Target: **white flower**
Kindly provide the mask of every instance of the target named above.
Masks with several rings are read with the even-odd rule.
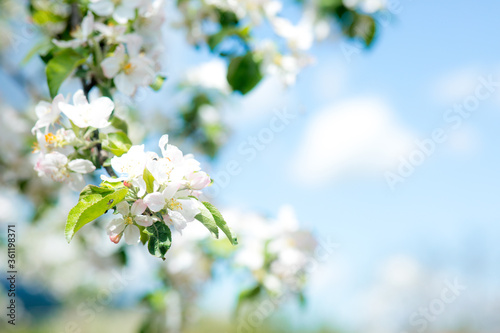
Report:
[[[369,14],[374,13],[385,8],[387,4],[387,0],[344,0],[344,3],[347,7],[352,8],[360,7],[364,12],[369,13]]]
[[[126,24],[130,20],[135,19],[135,11],[140,1],[138,0],[91,0],[89,7],[95,14],[106,17],[112,15],[114,20],[121,24]]]
[[[116,44],[123,41],[123,36],[126,31],[127,27],[122,25],[110,25],[112,24],[107,25],[96,21],[95,25],[95,29],[101,33],[104,37],[106,40],[108,44]]]
[[[130,96],[134,94],[138,86],[146,86],[152,84],[155,78],[154,64],[152,60],[140,53],[142,42],[142,38],[134,33],[126,36],[127,53],[126,54],[124,45],[119,45],[116,49],[113,55],[105,59],[100,63],[104,74],[108,78],[112,78],[115,85],[120,92],[126,95]]]
[[[211,178],[206,173],[202,171],[197,171],[199,172],[194,172],[190,174],[186,177],[188,182],[187,187],[193,190],[201,190],[206,187],[211,183]]]
[[[128,202],[124,201],[117,204],[116,207],[117,212],[121,214],[123,218],[113,219],[107,226],[107,233],[111,241],[117,244],[121,238],[122,233],[125,238],[125,242],[129,245],[136,245],[140,240],[140,230],[134,223],[146,227],[152,225],[153,221],[151,217],[149,216],[142,215],[148,206],[140,199],[134,202],[130,209]]]
[[[219,60],[213,60],[197,66],[188,70],[186,74],[185,80],[188,85],[198,86],[209,89],[215,89],[227,94],[231,93],[231,88],[230,88],[226,78],[227,66],[223,61],[218,59]]]
[[[45,176],[50,178],[55,181],[68,183],[72,189],[77,190],[83,187],[84,183],[82,174],[86,174],[95,170],[95,166],[90,161],[82,159],[76,159],[68,162],[68,159],[65,155],[58,152],[52,152],[48,154],[41,154],[34,168],[38,173],[39,176]]]
[[[299,50],[304,51],[310,49],[313,43],[314,39],[314,34],[313,25],[311,20],[306,14],[305,17],[300,21],[298,25],[294,26],[291,22],[286,19],[278,17],[272,20],[272,24],[276,34],[286,39],[291,50]]]
[[[291,85],[295,83],[297,75],[298,75],[301,69],[312,62],[311,58],[307,55],[302,53],[296,53],[292,55],[282,55],[278,50],[275,44],[269,41],[265,41],[259,46],[259,50],[261,53],[263,58],[262,65],[262,71],[270,75],[276,75],[287,85]]]
[[[36,131],[37,143],[34,152],[39,150],[42,152],[47,152],[47,150],[54,150],[56,149],[60,152],[67,155],[75,150],[71,145],[76,142],[76,134],[71,130],[66,130],[60,127],[54,135],[52,132],[50,132],[44,135],[44,134],[38,130]]]
[[[87,16],[84,17],[80,26],[76,30],[71,33],[71,36],[75,39],[66,41],[61,41],[53,38],[53,43],[57,46],[63,48],[75,48],[88,42],[88,40],[94,29],[94,17],[91,12],[88,12]]]
[[[45,128],[45,133],[47,133],[48,127],[56,122],[59,118],[61,112],[59,108],[58,104],[65,101],[63,95],[59,93],[54,99],[51,103],[43,101],[39,102],[35,108],[35,112],[38,118],[38,119],[35,125],[32,129],[32,133],[34,134],[36,130],[40,129]]]
[[[186,227],[187,223],[194,221],[196,214],[197,216],[200,212],[198,207],[199,203],[197,200],[190,198],[181,198],[185,191],[177,191],[179,187],[178,184],[169,184],[161,193],[157,192],[148,194],[144,199],[144,201],[151,211],[158,212],[165,208],[168,213],[162,216],[167,224],[175,227],[179,232]]]
[[[114,108],[114,104],[112,100],[107,97],[101,97],[89,103],[82,90],[78,90],[73,97],[73,105],[61,101],[58,105],[60,110],[77,126],[81,128],[93,127],[96,128],[103,128],[109,125],[108,119]]]
[[[111,159],[111,165],[114,170],[120,174],[120,180],[130,180],[142,177],[146,164],[148,157],[147,153],[144,152],[144,145],[135,145],[130,148],[128,152],[120,156],[121,157],[116,156]]]
[[[163,157],[161,158],[154,154],[151,159],[147,163],[147,167],[159,185],[165,185],[169,183],[173,183],[178,185],[187,183],[186,177],[192,173],[200,170],[200,163],[194,159],[192,154],[183,155],[182,151],[174,145],[168,144],[168,135],[164,135],[160,138],[159,145]]]

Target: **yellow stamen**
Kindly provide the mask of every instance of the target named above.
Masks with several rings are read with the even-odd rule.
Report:
[[[57,141],[57,137],[53,134],[51,133],[49,133],[45,135],[45,140],[47,144],[52,144],[56,142]]]
[[[131,63],[127,63],[123,68],[123,69],[126,74],[130,74],[131,73],[133,69],[133,65]]]
[[[34,142],[32,146],[32,153],[36,153],[40,151],[40,148],[38,142]]]
[[[171,209],[182,210],[182,205],[178,201],[173,198],[171,198],[169,206],[170,204]]]

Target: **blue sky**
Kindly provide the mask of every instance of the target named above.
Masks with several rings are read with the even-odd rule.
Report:
[[[394,256],[405,255],[419,264],[422,269],[438,279],[458,276],[468,282],[470,293],[461,303],[463,307],[486,295],[500,295],[497,279],[499,272],[500,249],[498,244],[500,184],[500,169],[498,125],[500,118],[500,92],[483,102],[447,142],[438,146],[433,154],[402,184],[392,191],[383,179],[384,169],[377,168],[364,156],[356,156],[363,164],[359,171],[353,162],[334,174],[321,173],[322,181],[314,186],[306,185],[294,171],[295,165],[307,162],[301,146],[313,130],[312,124],[357,102],[371,103],[375,100],[381,103],[371,115],[381,115],[390,118],[379,127],[392,131],[388,143],[409,137],[419,139],[427,138],[435,128],[444,126],[443,115],[446,110],[465,98],[477,84],[477,76],[500,78],[500,44],[495,36],[500,29],[498,17],[500,3],[492,0],[479,2],[461,1],[400,0],[402,10],[389,25],[381,29],[373,47],[348,62],[343,56],[338,41],[325,41],[312,49],[316,64],[304,70],[294,87],[286,90],[274,81],[264,82],[242,104],[234,103],[230,118],[233,135],[211,168],[211,176],[221,172],[232,159],[240,162],[242,173],[232,177],[230,183],[215,200],[222,206],[235,206],[273,216],[282,204],[292,204],[303,226],[312,230],[320,237],[333,237],[341,246],[338,253],[315,274],[309,294],[310,302],[305,318],[315,321],[318,317],[348,325],[355,324],[362,298],[377,281],[380,267]],[[274,110],[285,108],[304,111],[248,163],[238,152],[238,146],[269,125]],[[168,34],[166,41],[177,48],[167,50],[166,73],[174,79],[194,62],[201,62],[209,58],[206,51],[195,52],[185,45],[180,34]],[[323,144],[325,154],[340,149],[344,143],[341,136],[325,137]],[[155,93],[147,104],[165,106],[165,97],[176,80],[166,82],[165,92]],[[365,119],[352,117],[345,133],[356,132],[356,124],[370,128]],[[18,90],[4,86],[4,97]],[[33,61],[27,70],[35,73]],[[23,98],[11,98],[21,103]]]
[[[498,93],[483,102],[456,132],[452,140],[438,146],[435,152],[402,184],[392,191],[383,180],[381,172],[376,176],[340,174],[332,180],[325,174],[325,181],[319,186],[311,187],[298,183],[290,173],[290,165],[298,161],[294,156],[305,134],[308,124],[325,106],[335,113],[335,105],[343,101],[375,97],[383,100],[400,126],[420,139],[428,137],[434,128],[444,126],[443,113],[454,104],[445,93],[440,93],[438,87],[457,83],[456,101],[462,100],[460,93],[471,81],[474,88],[478,76],[498,75],[500,45],[493,36],[500,28],[497,16],[500,4],[493,1],[476,2],[464,1],[401,1],[402,11],[389,26],[382,28],[373,48],[348,63],[342,56],[339,43],[323,43],[312,49],[318,63],[303,72],[294,88],[276,97],[278,105],[293,108],[300,102],[308,110],[276,137],[253,161],[245,163],[237,151],[237,146],[269,124],[273,112],[258,112],[258,119],[236,125],[233,136],[214,167],[214,171],[222,169],[232,158],[242,162],[243,173],[234,177],[218,200],[223,204],[240,206],[272,215],[281,204],[292,203],[301,222],[321,236],[329,235],[342,244],[338,260],[349,267],[347,277],[337,285],[332,281],[327,290],[316,290],[311,294],[312,312],[327,318],[345,303],[345,299],[360,293],[376,278],[378,266],[393,255],[404,254],[414,258],[426,269],[464,278],[479,292],[484,281],[498,294],[495,278],[499,272],[492,264],[500,259],[500,250],[497,242],[500,192],[498,123],[500,118]],[[328,263],[332,271],[345,269],[334,262]],[[258,91],[262,98],[274,99],[263,91]],[[327,152],[331,143],[325,137],[324,148]],[[331,90],[325,93],[323,84],[331,84]]]

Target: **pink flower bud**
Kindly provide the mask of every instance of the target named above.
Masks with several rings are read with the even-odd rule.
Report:
[[[109,238],[113,243],[118,244],[122,236],[122,234],[116,234],[114,235],[110,235]]]

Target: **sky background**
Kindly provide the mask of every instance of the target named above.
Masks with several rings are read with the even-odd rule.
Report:
[[[434,129],[448,127],[443,117],[446,111],[473,93],[480,77],[500,79],[500,44],[495,37],[500,28],[498,1],[461,1],[399,0],[399,14],[392,15],[389,23],[380,29],[373,47],[346,59],[341,47],[356,47],[333,38],[315,45],[311,52],[317,62],[300,73],[295,86],[285,89],[278,80],[272,78],[263,82],[245,98],[235,98],[224,112],[233,134],[213,165],[206,165],[215,181],[231,160],[238,161],[241,170],[214,199],[221,207],[238,207],[243,211],[256,211],[274,218],[282,205],[293,205],[301,225],[314,231],[320,239],[332,239],[341,246],[329,260],[313,271],[308,291],[308,307],[301,315],[295,305],[287,310],[297,314],[286,319],[298,325],[325,322],[346,327],[373,327],[382,332],[401,332],[412,312],[439,296],[446,280],[459,279],[468,289],[433,323],[435,327],[465,323],[478,327],[492,323],[500,308],[500,287],[498,283],[500,255],[499,235],[500,163],[498,126],[500,119],[500,87],[488,98],[455,130],[448,130],[448,141],[436,146],[435,151],[402,183],[391,189],[384,177],[385,172],[395,170],[401,156],[408,156],[415,141],[429,138]],[[165,105],[165,98],[170,98],[178,77],[191,65],[212,59],[206,50],[195,51],[184,42],[182,34],[167,30],[167,50],[164,69],[169,78],[162,92],[150,95],[143,103],[152,109]],[[276,112],[286,109],[298,116],[278,134],[250,162],[237,149],[269,125]],[[234,298],[234,284],[226,278],[207,293],[204,305],[213,309],[213,300],[228,313]],[[4,87],[4,97],[21,104],[26,101],[15,87]],[[36,77],[37,62],[31,62],[26,69]],[[157,136],[150,138],[150,149],[156,149]],[[298,13],[293,6],[284,10],[293,17]]]
[[[406,263],[424,275],[424,292],[415,304],[424,306],[440,293],[445,280],[457,278],[468,286],[465,295],[450,307],[435,325],[447,323],[446,314],[453,318],[453,310],[462,309],[470,315],[462,321],[480,322],[493,312],[493,300],[500,295],[498,282],[500,257],[499,232],[500,167],[498,125],[500,118],[499,90],[481,104],[456,130],[449,130],[449,139],[436,147],[435,152],[405,180],[392,191],[384,179],[384,172],[397,161],[406,142],[428,138],[435,128],[447,128],[443,116],[447,110],[474,92],[479,76],[500,78],[499,42],[493,37],[500,28],[500,22],[497,18],[500,4],[494,1],[401,1],[399,14],[392,17],[391,23],[380,30],[373,48],[348,61],[342,54],[342,43],[323,42],[312,49],[317,63],[303,71],[293,89],[281,90],[277,82],[265,82],[250,95],[241,109],[233,110],[233,135],[213,168],[215,172],[224,168],[230,160],[241,161],[242,173],[233,177],[217,200],[227,206],[238,206],[274,216],[278,206],[292,204],[302,225],[315,231],[319,237],[331,237],[341,244],[337,254],[313,274],[307,316],[355,326],[360,324],[360,318],[369,321],[374,307],[368,306],[374,301],[381,309],[386,302],[389,313],[408,305],[403,296],[392,300],[372,291],[388,284],[393,291],[396,283],[384,281],[384,272],[396,265],[395,275],[405,280]],[[303,112],[249,163],[238,151],[238,146],[268,126],[274,110],[286,108]],[[399,315],[405,322],[416,307],[406,310]],[[481,315],[472,310],[477,306],[485,311]]]

